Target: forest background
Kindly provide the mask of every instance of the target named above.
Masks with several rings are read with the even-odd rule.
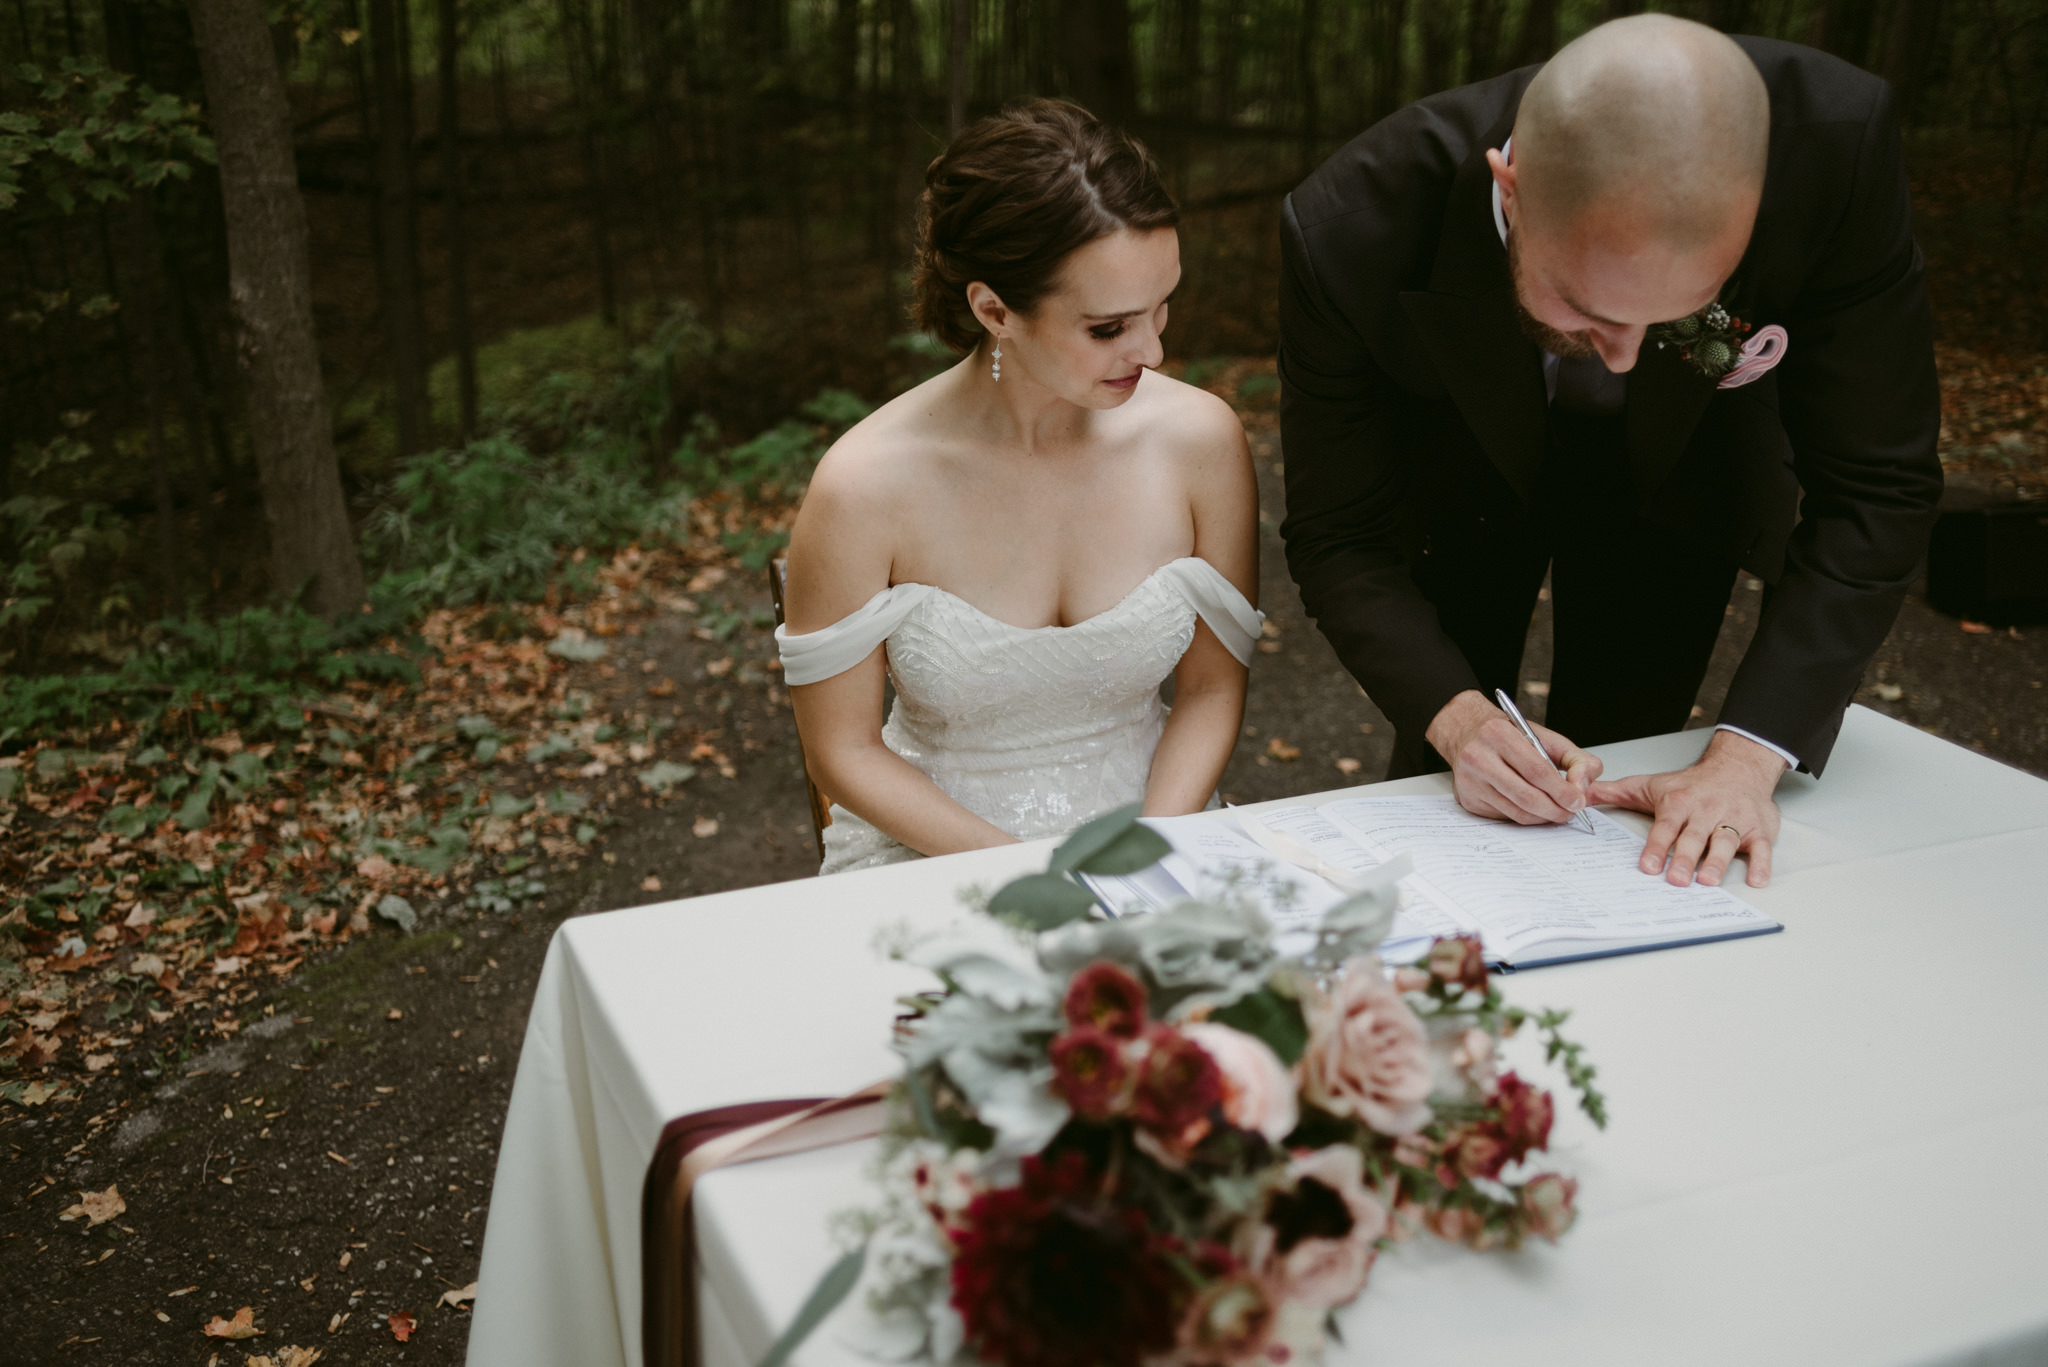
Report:
[[[1628,0],[0,0],[0,1147],[0,1312],[28,1356],[204,1361],[227,1341],[267,1333],[265,1362],[356,1361],[458,1361],[499,1120],[546,934],[561,916],[800,875],[816,866],[763,577],[817,456],[846,424],[948,361],[904,316],[913,206],[923,166],[960,124],[1020,96],[1064,93],[1138,132],[1157,153],[1186,213],[1168,369],[1227,396],[1246,419],[1271,521],[1279,491],[1273,362],[1278,201],[1322,156],[1407,100],[1541,59]],[[1937,325],[1950,482],[2003,498],[2048,494],[2047,0],[1686,0],[1663,7],[1725,28],[1809,42],[1883,74],[1898,88]],[[1857,700],[2037,771],[2048,770],[2048,638],[1943,617],[1911,599]],[[1390,737],[1300,614],[1268,525],[1264,654],[1225,792],[1249,800],[1378,777]],[[1757,582],[1739,578],[1700,719],[1709,720],[1757,611]],[[1541,606],[1521,701],[1540,718],[1548,663]]]
[[[305,622],[259,620],[265,644],[221,644],[223,617],[288,598],[333,621],[372,589],[380,608],[535,594],[569,546],[631,539],[653,493],[697,492],[731,478],[730,448],[829,389],[875,401],[930,371],[936,355],[903,321],[912,209],[922,167],[959,123],[1028,93],[1064,93],[1140,133],[1157,151],[1186,210],[1184,283],[1168,345],[1182,360],[1270,352],[1274,342],[1275,206],[1287,189],[1335,146],[1409,99],[1540,59],[1590,24],[1641,7],[1622,0],[292,0],[266,5],[268,49],[231,39],[233,0],[7,0],[0,30],[0,666],[0,746],[161,695],[200,652],[277,670],[335,643]],[[1692,0],[1666,7],[1720,27],[1810,42],[1887,76],[1901,93],[1952,399],[1944,454],[1955,463],[2028,469],[2041,455],[2033,418],[2048,330],[2038,144],[2048,117],[2048,0]],[[265,194],[256,176],[224,174],[206,101],[209,56],[223,89],[281,79],[291,122],[282,153],[308,225],[317,407],[282,407],[253,392],[229,305],[229,219]],[[114,669],[88,697],[25,680]],[[298,462],[263,480],[266,447]],[[454,461],[420,457],[486,438]],[[333,440],[302,432],[324,410]]]

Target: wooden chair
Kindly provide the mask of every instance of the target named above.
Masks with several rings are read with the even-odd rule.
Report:
[[[799,729],[798,735],[799,751],[803,764],[814,837],[820,861],[824,858],[823,833],[832,822],[830,798],[816,783],[808,766]],[[776,557],[769,563],[768,574],[777,626],[783,625],[785,618],[784,598],[787,568],[785,557]]]

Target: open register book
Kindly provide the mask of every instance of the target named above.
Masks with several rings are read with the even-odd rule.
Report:
[[[1490,963],[1512,969],[1770,933],[1784,927],[1722,889],[1696,885],[1680,889],[1638,870],[1641,838],[1602,812],[1592,810],[1593,834],[1572,826],[1525,827],[1472,816],[1446,795],[1343,798],[1317,807],[1289,807],[1250,813],[1236,809],[1145,821],[1173,846],[1173,853],[1151,868],[1128,876],[1090,875],[1086,880],[1112,915],[1148,910],[1230,882],[1253,891],[1284,937],[1310,933],[1325,911],[1402,855],[1411,857],[1414,870],[1401,879],[1403,905],[1381,953],[1390,962],[1413,961],[1440,935],[1477,934]]]

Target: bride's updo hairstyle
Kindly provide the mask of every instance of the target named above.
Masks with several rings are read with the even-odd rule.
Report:
[[[1006,308],[1027,315],[1054,289],[1062,263],[1075,249],[1125,228],[1142,231],[1177,225],[1180,213],[1150,154],[1137,139],[1105,124],[1074,103],[1039,98],[980,120],[962,131],[927,168],[919,207],[913,307],[915,323],[958,352],[973,351],[985,333],[966,301],[967,285],[980,280],[998,295]]]

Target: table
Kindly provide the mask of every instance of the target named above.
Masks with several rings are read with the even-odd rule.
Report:
[[[1851,708],[1824,782],[1791,774],[1778,791],[1785,820],[1771,888],[1740,893],[1787,926],[1781,935],[1536,970],[1507,980],[1511,1000],[1570,1008],[1610,1097],[1613,1122],[1602,1134],[1562,1107],[1553,1145],[1559,1166],[1581,1177],[1581,1220],[1562,1246],[1485,1257],[1419,1240],[1382,1257],[1367,1292],[1344,1314],[1333,1365],[1437,1363],[1491,1350],[1520,1364],[1986,1364],[2048,1361],[2048,1185],[2037,1179],[2048,1141],[2048,971],[2048,784],[1866,710]],[[557,933],[538,987],[499,1159],[468,1360],[479,1367],[532,1363],[639,1364],[639,1209],[642,1179],[664,1121],[696,1110],[765,1098],[843,1093],[889,1073],[891,998],[928,980],[874,952],[882,926],[938,927],[958,914],[956,890],[1044,867],[1049,841],[769,886],[569,921]],[[862,1175],[871,1146],[856,1144],[714,1172],[695,1191],[706,1367],[752,1367],[834,1255],[826,1215],[872,1200]],[[1600,747],[1610,775],[1674,768],[1696,756],[1707,731]],[[802,1367],[862,1364],[827,1325],[797,1355]],[[1435,775],[1390,785],[1386,791],[1448,792]]]

